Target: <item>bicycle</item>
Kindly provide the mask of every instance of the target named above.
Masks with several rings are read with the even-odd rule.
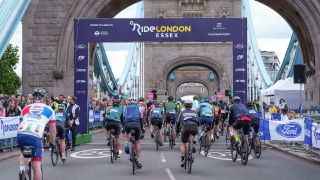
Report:
[[[130,156],[130,160],[132,163],[132,173],[134,176],[135,172],[135,171],[137,167],[136,168],[137,164],[136,166],[137,162],[136,147],[135,145],[136,141],[135,136],[134,136],[136,132],[135,131],[134,129],[131,129],[130,133],[131,132],[130,142],[132,143],[131,147]]]
[[[250,133],[249,145],[250,147],[249,154],[251,154],[253,148],[253,151],[256,158],[260,158],[261,156],[261,141],[259,137],[259,135],[254,135],[252,127]],[[259,138],[258,139],[258,144],[256,144],[255,137]]]
[[[187,152],[185,153],[184,160],[184,168],[187,169],[188,167],[188,172],[190,175],[192,168],[192,163],[194,162],[194,158],[192,156],[193,152],[192,154],[192,150],[194,146],[192,142],[191,134],[190,133],[187,141],[188,143]]]
[[[32,159],[31,161],[32,155],[32,151],[33,147],[31,146],[24,146],[24,149],[22,153],[24,157],[28,159],[28,163],[27,168],[26,170],[21,172],[20,174],[19,172],[19,180],[32,180],[33,178]],[[41,164],[42,180],[43,178],[43,173],[42,166]]]
[[[111,163],[114,163],[114,160],[117,160],[118,156],[118,153],[117,155],[115,148],[116,150],[115,141],[115,137],[114,132],[115,134],[115,129],[113,128],[111,128],[110,133],[110,141],[109,139],[110,153]]]
[[[229,126],[227,126],[226,135],[225,141],[226,139],[226,145],[227,149],[230,149],[231,147],[231,137],[230,133]]]
[[[62,159],[62,155],[60,151],[60,146],[61,148],[60,142],[60,138],[58,137],[56,137],[55,143],[55,147],[51,147],[51,161],[54,167],[55,165],[56,167],[58,160],[60,156],[62,163],[65,163],[66,159]],[[65,155],[67,158],[67,146],[66,144],[65,151]]]
[[[173,130],[173,126],[175,126],[175,124],[171,124],[170,122],[169,135],[169,145],[172,150],[175,142],[175,140],[172,132]]]
[[[159,150],[160,138],[160,129],[158,127],[158,123],[155,123],[154,126],[153,135],[154,133],[154,140],[156,144],[156,150],[158,151]]]
[[[234,137],[232,138],[231,139],[231,154],[233,162],[235,162],[237,159],[238,154],[240,155],[242,164],[245,165],[247,164],[249,155],[249,146],[245,140],[244,139],[243,131],[242,128],[238,130],[238,132],[240,143],[239,145],[235,146],[235,141]]]
[[[206,125],[203,125],[202,131],[204,134],[200,137],[201,141],[200,141],[201,143],[200,144],[199,155],[201,152],[202,147],[204,149],[204,153],[207,158],[211,145],[210,135],[209,137],[207,133],[209,132],[208,128],[209,129],[208,125],[204,124]]]

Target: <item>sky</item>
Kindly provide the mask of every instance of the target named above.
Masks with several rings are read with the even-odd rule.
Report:
[[[264,5],[260,3],[253,0],[249,0],[251,12],[253,18],[253,22],[256,36],[258,44],[260,50],[269,51],[275,51],[279,58],[281,63],[286,52],[289,41],[292,34],[292,30],[287,23],[281,16],[271,9]],[[119,78],[123,70],[126,59],[128,52],[129,43],[106,43],[105,47],[107,51],[107,55],[114,74],[116,78]],[[22,55],[22,26],[20,23],[10,42],[14,45],[19,47],[20,62],[17,66],[16,72],[21,77],[22,61],[21,63]],[[137,3],[124,10],[118,14],[115,18],[128,18],[135,17],[137,7]]]

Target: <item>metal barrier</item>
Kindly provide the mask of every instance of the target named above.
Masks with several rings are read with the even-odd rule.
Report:
[[[8,150],[12,150],[13,148],[17,147],[18,143],[17,145],[17,139],[15,136],[14,138],[2,139],[0,139],[0,151]]]

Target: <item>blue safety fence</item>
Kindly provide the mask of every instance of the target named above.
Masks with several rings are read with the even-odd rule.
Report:
[[[17,145],[17,138],[15,137],[11,138],[5,139],[0,139],[0,149],[1,151],[6,150],[10,149],[8,150],[10,150],[16,147],[17,147],[18,143]]]
[[[89,130],[93,130],[96,129],[101,128],[103,127],[104,119],[103,114],[104,116],[104,112],[100,110],[95,111],[93,110],[89,110]]]

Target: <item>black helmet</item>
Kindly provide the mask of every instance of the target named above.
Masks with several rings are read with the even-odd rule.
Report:
[[[254,105],[253,101],[248,100],[247,103],[247,107],[253,107],[253,103]]]
[[[191,108],[192,106],[192,101],[188,100],[187,99],[184,103],[184,105],[186,108],[189,107]]]
[[[145,100],[143,99],[145,98],[141,97],[139,98],[139,102],[141,102]]]
[[[169,101],[173,101],[173,97],[171,96],[169,96],[168,99]]]

